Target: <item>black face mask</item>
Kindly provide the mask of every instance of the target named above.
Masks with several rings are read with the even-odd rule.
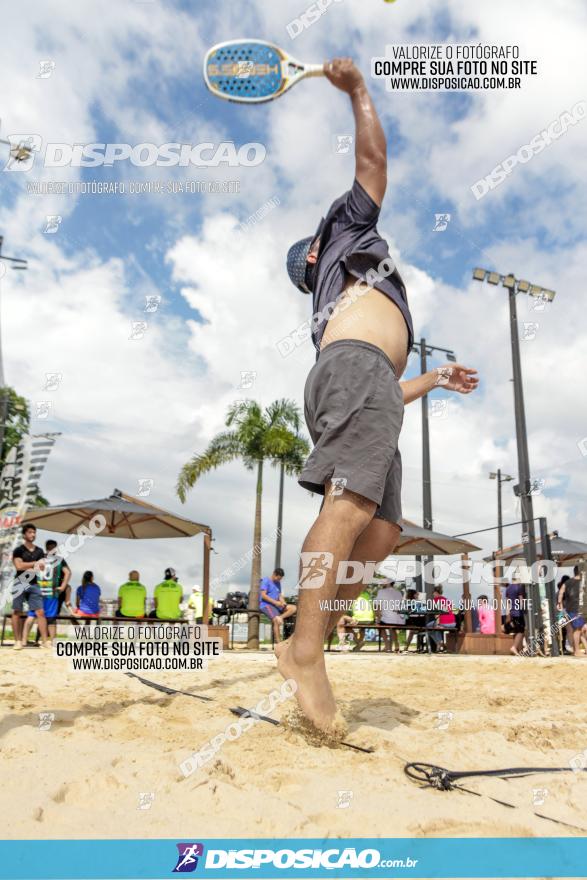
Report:
[[[316,270],[317,262],[315,263],[307,263],[304,280],[306,285],[311,293],[314,291],[314,286]]]

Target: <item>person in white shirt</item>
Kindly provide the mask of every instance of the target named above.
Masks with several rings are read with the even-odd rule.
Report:
[[[382,626],[386,624],[393,624],[400,625],[404,623],[404,616],[400,610],[403,600],[402,592],[394,586],[394,582],[388,582],[387,585],[379,589],[374,604],[374,609],[376,613],[377,622]],[[398,634],[398,630],[394,629],[382,629],[382,634],[386,652],[392,652],[393,649],[399,654],[400,648]]]

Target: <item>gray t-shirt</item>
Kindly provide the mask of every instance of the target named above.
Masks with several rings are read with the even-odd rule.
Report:
[[[355,178],[352,188],[332,204],[317,232],[320,236],[320,244],[317,262],[309,273],[310,287],[313,291],[313,308],[312,339],[318,354],[321,340],[331,313],[327,306],[333,304],[344,288],[347,272],[359,279],[365,279],[368,285],[382,291],[397,305],[405,319],[409,334],[408,353],[413,345],[413,327],[404,284],[397,269],[378,280],[365,275],[370,270],[376,273],[380,262],[386,261],[384,270],[393,266],[386,241],[379,235],[376,226],[381,210]]]

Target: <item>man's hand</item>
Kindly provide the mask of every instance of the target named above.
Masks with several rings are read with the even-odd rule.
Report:
[[[437,377],[435,385],[443,387],[449,390],[464,394],[470,393],[477,388],[479,381],[476,370],[457,364],[448,364],[436,369]]]
[[[336,58],[331,61],[324,63],[324,73],[327,79],[336,87],[350,95],[364,84],[363,76],[351,58]]]

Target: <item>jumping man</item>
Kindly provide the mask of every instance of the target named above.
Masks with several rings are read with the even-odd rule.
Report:
[[[321,730],[331,731],[337,706],[326,673],[323,644],[342,612],[329,610],[335,599],[355,600],[363,588],[361,583],[338,586],[335,576],[340,561],[381,562],[394,550],[401,530],[401,460],[398,444],[405,404],[421,397],[437,386],[462,393],[472,392],[478,384],[475,370],[452,364],[400,383],[413,342],[412,321],[402,280],[376,227],[387,184],[387,147],[384,132],[362,76],[352,60],[344,58],[324,64],[325,76],[334,86],[349,95],[355,121],[355,178],[351,189],[333,203],[314,235],[294,244],[288,252],[287,267],[291,281],[302,291],[313,295],[313,341],[319,356],[307,379],[305,390],[305,417],[314,448],[299,479],[301,486],[324,495],[323,506],[303,545],[296,633],[276,650],[280,672],[298,683],[296,695],[303,714]]]

